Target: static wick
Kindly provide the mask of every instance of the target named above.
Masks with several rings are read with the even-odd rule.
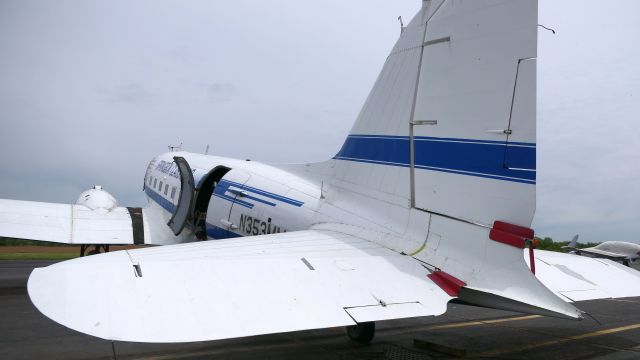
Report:
[[[398,19],[400,23],[401,27],[401,34],[402,34],[405,28],[403,23],[402,16],[398,16]]]
[[[538,24],[538,26],[543,28],[547,30],[552,32],[555,36],[556,32],[554,29],[552,29],[540,24]]]

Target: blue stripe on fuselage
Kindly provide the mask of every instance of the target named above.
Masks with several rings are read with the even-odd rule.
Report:
[[[535,144],[527,143],[510,143],[494,141],[466,139],[424,137],[414,137],[414,168],[509,181],[534,184],[536,180],[536,151]],[[398,166],[408,167],[410,163],[410,144],[409,137],[401,136],[361,135],[350,135],[334,159]],[[504,166],[507,161],[510,167]]]
[[[293,199],[256,188],[242,184],[222,179],[217,185],[214,191],[215,195],[220,197],[229,201],[234,201],[239,204],[248,208],[253,208],[254,204],[242,200],[237,197],[234,199],[225,193],[229,191],[231,186],[239,189],[277,201],[283,202],[300,208],[304,203],[304,202]],[[242,199],[249,199],[271,206],[276,207],[275,203],[247,194],[248,195],[242,197]]]
[[[170,201],[159,194],[149,187],[145,185],[145,192],[150,198],[167,211],[173,214],[175,212],[176,206]]]
[[[237,234],[228,230],[215,226],[207,222],[206,227],[206,235],[213,239],[224,239],[231,238],[242,237],[242,235]]]

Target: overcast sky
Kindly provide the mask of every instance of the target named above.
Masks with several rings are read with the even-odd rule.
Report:
[[[399,32],[398,14],[408,21],[420,7],[420,0],[229,1],[46,1],[0,0],[0,167],[0,198],[73,203],[82,190],[100,183],[124,205],[143,205],[142,181],[148,160],[172,144],[184,143],[184,150],[203,152],[209,143],[212,154],[274,162],[322,161],[338,151]],[[580,232],[581,241],[626,240],[640,242],[640,71],[638,67],[640,56],[640,1],[576,1],[540,0],[539,22],[558,31],[556,35],[540,29],[538,59],[538,205],[534,226],[538,234],[563,241]]]

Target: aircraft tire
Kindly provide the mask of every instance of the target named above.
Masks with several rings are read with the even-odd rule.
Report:
[[[370,344],[374,337],[375,333],[375,322],[363,322],[356,325],[348,326],[346,327],[346,331],[348,336],[352,341],[363,344]]]

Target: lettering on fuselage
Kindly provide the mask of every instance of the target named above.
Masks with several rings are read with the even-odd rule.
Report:
[[[247,215],[241,214],[239,228],[245,233],[249,235],[273,234],[275,233],[288,232],[280,226],[273,225],[270,218],[266,221],[256,218]]]
[[[180,174],[179,171],[178,166],[173,162],[169,162],[162,160],[160,160],[156,166],[155,169],[172,177],[179,179]]]

